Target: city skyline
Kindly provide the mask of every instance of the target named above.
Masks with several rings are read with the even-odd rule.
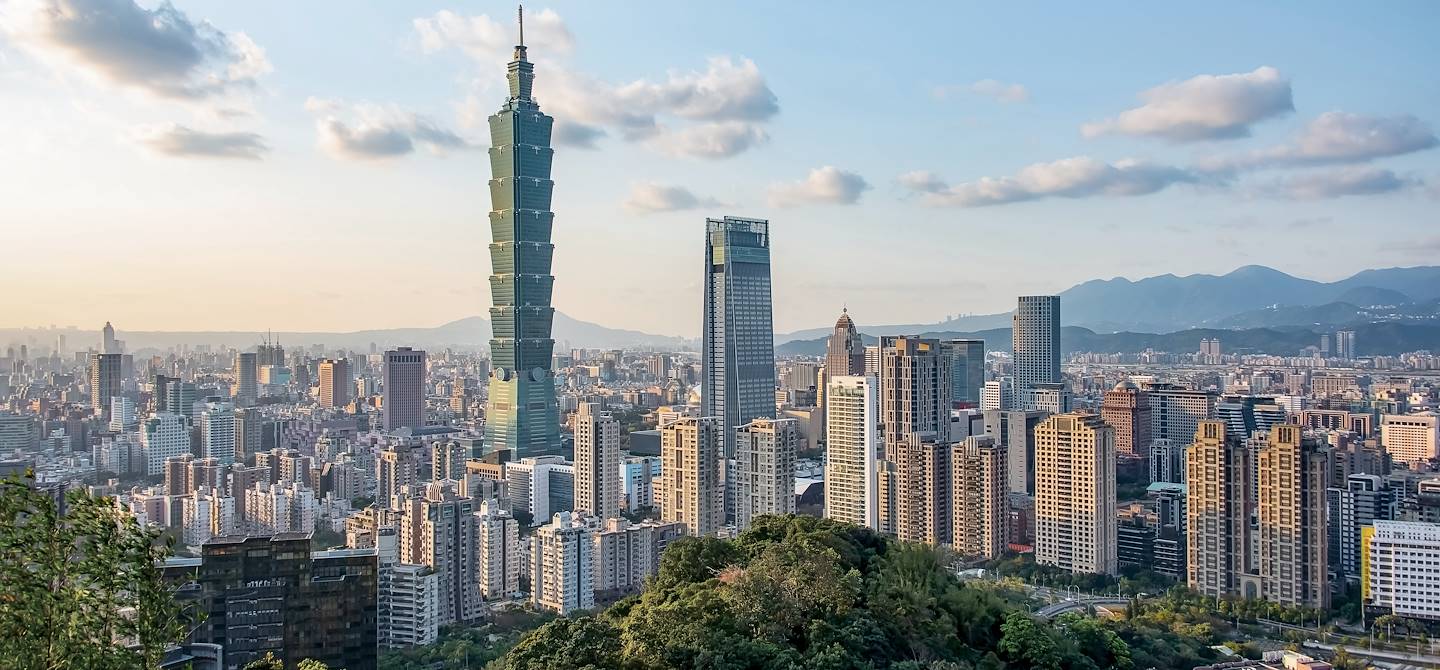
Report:
[[[1018,294],[1049,294],[1090,278],[1224,272],[1255,261],[1304,276],[1333,280],[1362,268],[1423,263],[1436,248],[1426,215],[1436,191],[1435,89],[1415,67],[1436,51],[1421,29],[1436,9],[1416,3],[1379,17],[1360,8],[1317,7],[1296,18],[1277,8],[1246,8],[1249,21],[1237,26],[1223,9],[1152,8],[1145,20],[1056,7],[1054,20],[1030,26],[1004,8],[923,7],[931,19],[916,25],[877,20],[878,7],[825,13],[826,31],[802,31],[817,6],[800,3],[770,10],[766,23],[730,31],[739,15],[711,8],[656,5],[622,15],[597,6],[563,2],[534,7],[530,40],[552,60],[540,64],[540,101],[565,121],[559,214],[555,307],[587,322],[692,337],[700,332],[693,315],[649,308],[699,296],[693,233],[703,217],[729,213],[771,219],[776,226],[775,324],[782,332],[829,323],[842,304],[872,323],[929,322],[948,312],[998,313]],[[331,331],[437,324],[484,312],[488,293],[472,256],[486,241],[483,122],[504,82],[497,75],[514,41],[511,7],[408,6],[346,13],[348,30],[315,49],[294,34],[327,19],[335,7],[308,3],[288,22],[269,21],[264,6],[184,1],[154,25],[36,19],[33,1],[4,5],[0,73],[15,104],[0,112],[0,135],[19,150],[0,172],[0,220],[32,221],[9,238],[27,250],[0,272],[0,282],[23,283],[56,254],[105,266],[113,281],[98,290],[84,275],[48,277],[45,301],[27,301],[9,314],[10,325],[115,321],[155,330],[281,329]],[[226,309],[198,320],[200,295],[150,300],[140,280],[159,256],[171,272],[201,277],[233,267],[253,290],[227,296]],[[863,282],[822,260],[857,246],[895,250],[884,221],[898,216],[936,243],[876,256],[872,272],[904,278]],[[428,269],[349,290],[314,281],[383,267],[400,230]],[[893,121],[929,139],[855,137],[877,100],[898,100]],[[1371,226],[1379,217],[1395,237],[1342,249],[1308,240]],[[1039,261],[1028,247],[1038,229],[1054,244],[1087,244],[1088,255]],[[160,16],[125,0],[64,0],[72,11],[107,8],[120,18]],[[822,40],[905,45],[822,60]],[[1178,37],[1144,30],[1146,22],[1184,23],[1192,28]],[[137,56],[146,44],[179,45],[172,60]],[[951,296],[944,307],[910,296],[923,285]],[[978,235],[990,253],[953,262]],[[1049,68],[1043,53],[1069,52],[1068,68]],[[1257,252],[1279,243],[1300,252],[1272,258]],[[76,36],[113,38],[104,53]],[[640,249],[645,263],[613,262]],[[644,111],[628,113],[611,101],[638,103]],[[1027,25],[1021,41],[1004,28]]]

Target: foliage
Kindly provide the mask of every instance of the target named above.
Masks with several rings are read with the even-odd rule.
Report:
[[[362,510],[374,504],[375,500],[373,496],[360,495],[351,499],[351,508],[357,510]]]
[[[444,629],[434,644],[408,649],[383,652],[379,659],[379,670],[415,670],[441,668],[483,667],[485,663],[498,658],[515,645],[522,635],[553,619],[552,614],[518,610],[496,610],[484,625],[470,628],[457,626]]]
[[[1073,588],[1081,592],[1113,593],[1117,590],[1128,595],[1142,593],[1161,593],[1172,587],[1176,581],[1164,575],[1130,566],[1123,569],[1119,577],[1101,574],[1078,574],[1053,566],[1036,564],[1032,554],[1009,554],[987,563],[984,567],[1003,577],[1013,577],[1026,583],[1062,590]]]
[[[267,652],[264,657],[252,661],[243,666],[242,670],[285,670],[283,662],[274,656],[273,652]]]
[[[660,570],[640,596],[629,598],[600,613],[555,620],[527,635],[505,656],[487,666],[493,670],[685,669],[876,670],[995,670],[1033,668],[1084,670],[1141,668],[1131,636],[1150,635],[1173,649],[1145,651],[1143,659],[1165,659],[1154,667],[1193,667],[1214,657],[1204,646],[1209,637],[1179,640],[1175,632],[1071,615],[1052,624],[1032,618],[988,587],[960,583],[950,568],[950,557],[932,547],[897,543],[862,527],[811,517],[762,517],[735,541],[699,537],[675,541],[662,556]]]
[[[183,614],[170,587],[163,581],[160,564],[169,553],[169,546],[155,544],[159,533],[141,528],[132,517],[120,512],[108,498],[92,497],[82,490],[69,491],[62,506],[49,492],[33,489],[17,476],[0,483],[0,654],[6,668],[58,670],[124,670],[156,667],[166,648],[186,637]]]

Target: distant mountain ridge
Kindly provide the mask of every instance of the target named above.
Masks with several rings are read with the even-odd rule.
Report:
[[[1336,282],[1323,282],[1296,277],[1265,266],[1248,265],[1223,275],[1198,274],[1185,276],[1166,274],[1133,281],[1122,277],[1086,281],[1060,293],[1062,323],[1101,332],[1138,332],[1167,333],[1205,327],[1229,327],[1238,315],[1269,309],[1311,307],[1344,303],[1361,308],[1426,303],[1440,298],[1440,267],[1430,266],[1366,270]],[[1008,313],[970,316],[934,324],[860,325],[863,332],[890,334],[957,331],[967,332],[1009,327],[1010,317]],[[829,332],[829,328],[814,328],[776,336],[777,343],[819,337]],[[1253,325],[1306,325],[1305,320],[1293,323],[1257,323]]]
[[[267,335],[286,347],[294,347],[321,344],[328,348],[367,351],[372,343],[378,348],[402,346],[436,349],[448,348],[475,349],[486,346],[492,334],[490,321],[482,316],[471,316],[430,328],[375,329],[349,332],[276,331]],[[557,350],[573,347],[590,348],[652,348],[660,350],[678,350],[694,347],[694,341],[679,337],[649,334],[639,331],[609,328],[598,324],[578,320],[556,311],[553,331]],[[218,347],[249,348],[261,342],[267,333],[248,331],[145,331],[125,330],[122,322],[117,322],[117,338],[124,341],[128,351],[137,352],[149,349],[163,350],[180,345],[208,345]],[[67,348],[79,350],[98,345],[99,332],[49,328],[0,329],[0,342],[34,343],[38,351],[48,351],[60,333],[67,337]],[[74,338],[93,335],[94,344]]]

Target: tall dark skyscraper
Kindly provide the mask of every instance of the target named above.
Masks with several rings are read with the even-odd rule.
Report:
[[[950,362],[951,399],[954,404],[969,407],[978,407],[981,399],[980,394],[985,381],[985,340],[967,339],[957,339],[941,342],[941,349]]]
[[[401,346],[398,350],[385,351],[383,365],[383,427],[387,432],[403,427],[417,428],[425,426],[425,409],[426,351]]]
[[[91,402],[96,414],[109,420],[111,406],[111,398],[121,394],[122,364],[121,353],[101,353],[91,355],[89,371]]]
[[[734,454],[735,429],[757,418],[771,418],[775,413],[775,368],[768,221],[728,217],[707,220],[706,232],[705,299],[703,320],[702,371],[702,414],[723,418],[726,457]]]
[[[490,344],[492,363],[486,413],[485,437],[488,450],[509,449],[518,458],[551,451],[559,446],[558,412],[553,377],[552,298],[553,220],[551,167],[554,153],[550,145],[553,118],[542,113],[532,96],[534,73],[523,43],[523,15],[519,43],[508,66],[509,98],[499,112],[489,117],[492,209],[489,216],[492,233],[491,318],[493,334]]]

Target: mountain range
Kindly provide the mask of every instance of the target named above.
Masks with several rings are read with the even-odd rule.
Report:
[[[1249,265],[1223,275],[1161,275],[1134,281],[1121,277],[1083,282],[1060,293],[1062,324],[1082,327],[1098,333],[1131,332],[1170,333],[1199,328],[1221,328],[1352,325],[1377,321],[1393,321],[1423,324],[1440,322],[1440,267],[1431,266],[1366,270],[1336,282],[1323,282],[1296,277],[1265,266]],[[1009,327],[1010,317],[1008,313],[968,316],[933,324],[861,325],[861,331],[874,333],[970,332]],[[777,343],[810,339],[828,334],[830,328],[815,328],[777,336]]]

